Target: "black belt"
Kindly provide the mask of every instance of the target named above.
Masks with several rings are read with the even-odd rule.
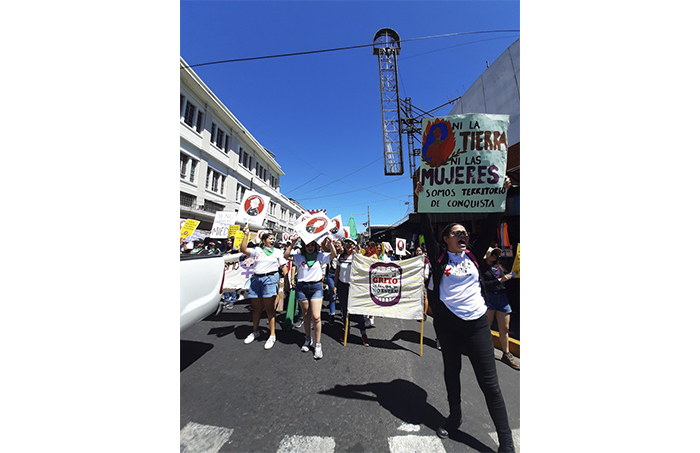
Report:
[[[307,281],[301,281],[297,283],[302,283],[315,284],[322,283],[323,280],[321,278],[321,280],[309,282]]]
[[[278,271],[274,271],[266,274],[254,274],[255,276],[262,277],[274,275],[278,273]]]

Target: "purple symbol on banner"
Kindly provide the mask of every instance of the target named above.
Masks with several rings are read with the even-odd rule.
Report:
[[[240,261],[241,267],[241,272],[243,276],[247,279],[250,278],[253,273],[254,265],[254,261],[249,258],[250,257],[246,257]]]

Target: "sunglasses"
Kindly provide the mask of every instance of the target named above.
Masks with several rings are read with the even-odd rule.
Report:
[[[452,231],[450,232],[450,236],[459,237],[465,238],[468,237],[468,233],[466,231],[460,230],[456,230],[458,231]]]

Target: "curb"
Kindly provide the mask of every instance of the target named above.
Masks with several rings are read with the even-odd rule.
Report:
[[[508,346],[510,352],[516,357],[520,358],[520,341],[509,337]],[[492,337],[495,348],[501,350],[500,339],[499,332],[491,330]]]

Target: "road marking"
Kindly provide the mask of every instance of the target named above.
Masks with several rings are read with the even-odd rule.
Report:
[[[180,437],[180,442],[181,446],[180,453],[217,453],[220,449],[233,433],[233,429],[204,425],[190,422],[181,430]]]
[[[517,428],[512,430],[512,435],[516,453],[520,453],[520,432],[519,428]],[[488,434],[494,441],[498,446],[498,436],[496,432],[492,432]]]
[[[402,425],[398,427],[398,430],[402,431],[411,432],[417,432],[420,430],[420,426],[406,423],[403,423]]]
[[[417,452],[426,453],[447,453],[440,439],[436,436],[428,436],[406,435],[404,436],[396,436],[388,438],[390,451],[392,453],[413,453]]]
[[[277,453],[304,453],[308,452],[321,453],[333,453],[335,449],[335,440],[331,437],[305,436],[285,436],[280,443]]]

